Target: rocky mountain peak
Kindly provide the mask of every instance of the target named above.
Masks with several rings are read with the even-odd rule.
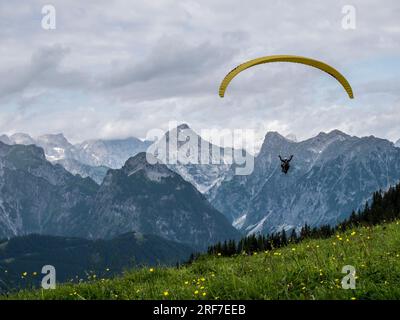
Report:
[[[269,131],[265,136],[264,143],[263,141],[263,146],[266,145],[286,143],[294,143],[296,142],[292,140],[285,137],[278,132],[273,131]]]
[[[171,177],[176,175],[173,171],[169,170],[167,166],[158,162],[160,161],[150,153],[142,152],[135,156],[128,159],[122,168],[122,170],[127,176],[131,176],[139,172],[144,173],[146,177],[150,180],[159,182],[163,178]]]
[[[72,146],[71,144],[65,137],[62,133],[57,133],[59,134],[47,134],[39,136],[37,139],[38,142],[48,143],[55,144],[61,146]]]
[[[268,131],[265,136],[265,140],[277,139],[281,140],[285,140],[286,138],[278,132],[276,131]]]
[[[35,145],[29,145],[25,146],[19,145],[12,145],[10,149],[10,154],[14,157],[19,158],[20,161],[23,161],[31,159],[38,159],[42,161],[46,161],[46,159],[44,151],[42,148]]]
[[[1,142],[5,144],[10,144],[8,145],[12,144],[12,142],[8,136],[4,134],[2,135],[0,135],[0,142]]]
[[[130,171],[145,168],[145,167],[150,168],[154,167],[158,165],[158,159],[153,156],[152,154],[144,152],[141,152],[136,155],[132,157],[129,158],[125,163],[123,167],[124,170]]]
[[[22,144],[24,145],[35,144],[35,142],[33,138],[29,135],[25,133],[15,133],[9,138],[16,144]]]
[[[283,148],[287,145],[296,143],[296,142],[289,140],[279,133],[274,131],[269,131],[265,136],[265,138],[261,148],[259,154],[264,154],[269,152],[269,150],[274,149],[278,146],[280,147],[278,148]]]
[[[185,123],[178,125],[177,128],[178,132],[180,130],[185,130],[190,129],[189,125]]]
[[[327,132],[321,132],[315,137],[310,139],[317,139],[315,138],[326,139],[338,138],[343,139],[349,138],[351,137],[347,134],[337,129],[334,129],[334,130]]]
[[[171,138],[173,139],[177,139],[178,137],[178,147],[187,142],[190,141],[190,143],[199,143],[200,139],[199,135],[191,129],[188,125],[184,123],[177,126],[177,127],[167,131],[162,139],[163,140],[165,139],[165,143],[169,143]],[[179,139],[182,135],[187,137],[185,141],[181,141],[181,139]]]

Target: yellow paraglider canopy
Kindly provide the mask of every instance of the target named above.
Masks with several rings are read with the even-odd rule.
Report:
[[[273,62],[287,62],[298,63],[311,66],[321,70],[329,74],[337,80],[343,87],[346,91],[350,99],[354,98],[352,89],[349,83],[343,75],[338,71],[334,68],[323,62],[309,58],[305,57],[289,55],[273,55],[271,56],[267,56],[251,60],[239,65],[227,74],[221,83],[219,90],[219,96],[224,97],[226,89],[231,81],[236,75],[245,70],[251,67],[261,64]]]

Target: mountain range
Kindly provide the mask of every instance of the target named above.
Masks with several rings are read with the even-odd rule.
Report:
[[[109,168],[118,169],[122,167],[127,159],[141,152],[149,150],[150,145],[156,153],[168,155],[172,161],[172,155],[179,153],[180,157],[175,163],[168,161],[164,162],[169,168],[179,174],[187,181],[193,184],[200,192],[204,193],[227,177],[232,174],[232,169],[228,159],[230,154],[237,154],[243,151],[230,148],[222,148],[204,140],[186,124],[182,124],[169,131],[157,142],[142,140],[132,137],[124,139],[102,140],[88,140],[81,143],[72,144],[61,134],[47,134],[34,138],[24,133],[17,133],[10,136],[4,135],[0,136],[0,141],[6,144],[18,144],[29,145],[34,144],[43,148],[47,160],[53,163],[61,164],[66,169],[73,174],[78,174],[84,177],[91,177],[97,184],[101,184]],[[208,155],[205,163],[197,163],[196,159],[201,159],[202,152],[205,148]],[[187,139],[175,144],[170,137]]]
[[[130,137],[125,139],[103,140],[88,140],[81,143],[72,144],[65,138],[63,134],[47,134],[34,138],[27,134],[23,133],[17,133],[10,136],[4,135],[0,136],[0,141],[6,144],[16,144],[29,145],[33,144],[43,148],[47,160],[51,162],[60,164],[73,174],[79,174],[83,177],[91,177],[97,184],[101,184],[103,178],[109,168],[121,168],[128,158],[146,150],[151,143],[150,141],[143,141],[134,137]]]
[[[187,244],[196,249],[205,249],[209,244],[226,239],[237,238],[239,234],[222,214],[213,208],[201,193],[191,184],[163,164],[149,164],[146,160],[146,153],[140,153],[128,159],[121,169],[109,169],[100,187],[91,179],[72,174],[58,164],[53,164],[46,159],[43,149],[34,145],[8,145],[0,142],[0,237],[10,237],[32,233],[89,238],[112,238],[120,234],[133,231],[161,236],[169,240]]]
[[[268,132],[261,149],[255,160],[253,174],[246,176],[235,176],[225,180],[216,188],[211,189],[207,194],[209,201],[231,221],[235,227],[247,234],[260,233],[269,233],[282,230],[298,229],[306,223],[312,226],[324,224],[336,224],[349,216],[352,210],[356,210],[368,200],[372,193],[380,189],[384,190],[400,181],[400,150],[391,142],[371,136],[362,138],[350,136],[337,130],[327,133],[321,133],[312,138],[299,142],[287,139],[275,132]],[[279,156],[286,157],[294,155],[288,175],[281,172]]]
[[[127,200],[120,195],[130,190],[120,187],[126,183],[134,185],[144,177],[153,183],[151,175],[159,176],[162,167],[163,180],[168,181],[168,192],[178,192],[175,181],[188,182],[207,198],[209,202],[243,233],[273,232],[282,229],[298,228],[307,223],[311,225],[334,224],[344,219],[366,201],[374,191],[387,188],[399,181],[399,142],[395,144],[375,137],[353,137],[337,130],[327,133],[321,133],[315,137],[299,142],[292,136],[284,137],[275,132],[267,133],[262,148],[254,159],[255,165],[253,173],[246,176],[235,175],[234,168],[227,160],[227,154],[245,151],[219,147],[204,140],[185,123],[165,133],[160,140],[153,143],[133,138],[117,140],[93,140],[73,145],[61,134],[33,138],[26,134],[2,135],[0,140],[9,144],[34,144],[43,147],[45,158],[53,164],[62,166],[74,175],[79,174],[83,177],[90,177],[97,183],[97,187],[86,180],[90,196],[78,191],[79,196],[88,200],[79,199],[76,205],[86,212],[84,218],[92,217],[94,228],[67,234],[76,236],[93,237],[115,236],[120,230],[127,232],[139,223],[133,211],[152,212],[158,209],[162,217],[164,194],[158,193],[161,189],[150,188],[140,195],[140,188],[136,187],[134,196]],[[129,158],[143,150],[152,150],[156,156],[163,153],[168,159],[164,165],[147,166],[143,154],[135,161]],[[162,219],[148,230],[164,235],[168,234],[170,239],[181,241],[177,235],[183,230],[171,229],[173,224]],[[284,157],[293,154],[292,166],[288,174],[284,175],[280,169],[279,153]],[[95,231],[100,223],[107,223],[109,212],[115,221],[120,220],[120,226],[115,225]],[[153,221],[152,213],[142,214],[139,231]],[[206,164],[191,161],[201,156],[206,146]],[[140,161],[141,174],[132,173]],[[217,149],[221,159],[214,159],[213,149]],[[171,143],[171,137],[180,137],[178,144]],[[170,200],[171,208],[179,205]],[[150,209],[156,202],[159,207]],[[64,197],[61,190],[57,197]],[[163,223],[169,227],[160,227]]]

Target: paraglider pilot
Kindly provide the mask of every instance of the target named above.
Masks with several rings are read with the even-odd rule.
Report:
[[[281,161],[281,168],[283,173],[287,174],[288,171],[290,167],[290,161],[292,160],[293,156],[292,154],[289,159],[282,159],[282,158],[279,154],[279,158]]]

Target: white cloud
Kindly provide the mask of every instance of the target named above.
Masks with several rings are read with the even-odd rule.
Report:
[[[237,0],[167,1],[86,1],[73,4],[66,0],[52,1],[57,11],[57,30],[45,31],[40,26],[42,1],[33,1],[23,4],[0,1],[0,29],[1,47],[0,76],[5,80],[0,83],[0,132],[24,131],[34,134],[63,131],[72,140],[100,137],[145,136],[148,129],[166,126],[169,120],[187,121],[196,129],[215,127],[254,128],[263,137],[266,130],[278,130],[284,134],[295,133],[300,140],[320,131],[338,128],[360,136],[372,134],[396,140],[400,136],[398,79],[400,72],[399,67],[390,67],[400,54],[400,35],[398,25],[399,2],[394,0],[381,1],[351,1],[357,11],[357,28],[349,31],[341,29],[342,7],[348,1],[271,1],[259,0],[248,3]],[[227,72],[241,61],[268,54],[293,54],[309,56],[331,63],[349,78],[355,93],[355,101],[350,101],[341,87],[333,79],[317,70],[298,65],[278,64],[261,66],[244,72],[231,83],[224,99],[217,97],[219,83]]]

